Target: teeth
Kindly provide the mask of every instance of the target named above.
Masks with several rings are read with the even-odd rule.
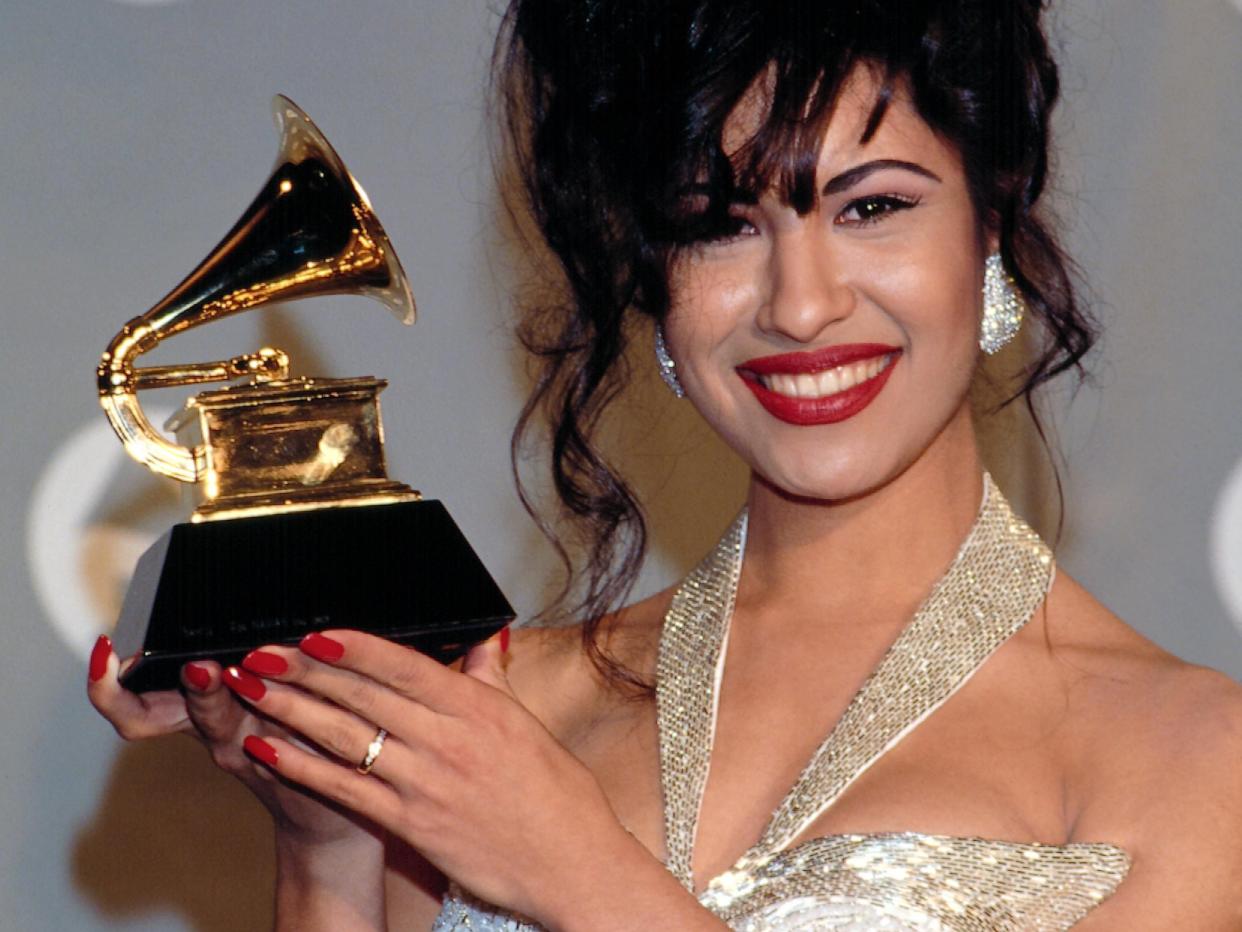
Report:
[[[847,390],[876,376],[891,363],[891,354],[838,367],[817,373],[759,375],[758,380],[768,389],[779,394],[797,398],[817,398],[830,396]]]

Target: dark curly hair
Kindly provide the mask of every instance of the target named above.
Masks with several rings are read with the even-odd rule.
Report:
[[[669,306],[668,272],[680,246],[696,234],[678,207],[687,185],[706,192],[708,218],[723,219],[738,192],[773,191],[801,214],[816,206],[814,176],[820,144],[844,81],[859,64],[875,69],[881,85],[863,140],[874,133],[898,87],[908,93],[921,118],[959,152],[979,223],[999,237],[1001,255],[1038,325],[1039,344],[1014,396],[1030,403],[1032,390],[1067,369],[1078,369],[1096,334],[1076,296],[1069,263],[1037,207],[1048,173],[1049,122],[1060,84],[1043,26],[1043,0],[565,0],[511,0],[494,54],[498,99],[505,106],[510,158],[522,183],[527,208],[564,273],[564,299],[530,305],[518,333],[541,367],[513,436],[514,471],[540,414],[550,427],[552,480],[565,514],[586,545],[581,591],[571,599],[574,564],[548,522],[539,518],[524,489],[522,499],[554,541],[570,575],[557,607],[582,619],[584,646],[609,681],[640,684],[600,646],[600,619],[626,598],[645,553],[646,529],[637,497],[602,455],[593,437],[602,413],[628,380],[624,356],[633,312],[661,321]],[[721,136],[727,119],[761,74],[770,81],[770,105],[749,143],[728,156]]]

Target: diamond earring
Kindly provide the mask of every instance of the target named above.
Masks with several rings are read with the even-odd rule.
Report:
[[[984,353],[991,355],[995,354],[1015,337],[1019,329],[1026,309],[1026,305],[1013,279],[1005,270],[1000,253],[993,253],[986,259],[983,292],[983,311],[979,344]]]
[[[655,330],[654,346],[660,375],[664,382],[677,398],[685,398],[685,392],[676,374],[676,364],[669,354],[666,345],[662,324],[657,324]]]

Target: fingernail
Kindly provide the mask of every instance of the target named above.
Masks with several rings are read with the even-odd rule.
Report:
[[[502,654],[508,652],[510,640],[510,626],[505,626],[500,632],[499,637],[500,647]]]
[[[206,690],[210,686],[211,680],[210,672],[206,668],[192,662],[185,664],[184,673],[186,679],[192,687],[200,691]]]
[[[266,741],[254,735],[245,737],[243,744],[244,750],[256,759],[270,767],[276,767],[278,763],[278,755],[276,749]]]
[[[305,636],[300,643],[300,649],[314,659],[327,663],[334,663],[340,660],[344,653],[344,645],[337,641],[318,633],[312,633]]]
[[[261,676],[278,676],[287,672],[288,664],[284,658],[276,654],[259,650],[254,650],[245,656],[241,664],[246,669]]]
[[[262,681],[250,673],[235,666],[230,666],[225,671],[224,680],[226,685],[241,696],[252,701],[258,701],[265,695],[266,689]]]
[[[106,635],[101,635],[97,640],[90,655],[88,675],[91,683],[96,682],[103,678],[107,670],[108,663],[112,652],[112,643]]]

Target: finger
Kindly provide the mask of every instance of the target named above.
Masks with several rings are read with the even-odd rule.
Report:
[[[375,680],[346,669],[340,669],[317,661],[295,649],[272,646],[253,651],[243,659],[242,666],[246,672],[259,674],[267,681],[288,684],[349,711],[369,726],[371,733],[379,726],[408,740],[427,733],[435,713]],[[230,686],[248,687],[253,691],[255,685],[262,686],[262,680],[237,679],[229,672],[226,679]],[[249,699],[250,695],[243,690],[242,695]]]
[[[180,674],[185,689],[186,703],[188,715],[202,737],[209,743],[220,744],[237,741],[239,731],[248,713],[224,685],[219,664],[212,661],[196,661],[184,665]]]
[[[499,690],[509,696],[514,696],[507,675],[507,666],[510,632],[507,626],[493,637],[474,646],[467,654],[461,672]]]
[[[356,631],[335,630],[307,635],[299,645],[301,652],[334,669],[348,670],[380,683],[400,695],[413,700],[437,712],[453,714],[472,708],[476,694],[469,681],[436,661],[412,649],[375,636]]]
[[[119,682],[120,662],[112,648],[111,640],[102,635],[93,648],[89,666],[87,692],[90,702],[125,740],[135,740],[192,729],[183,695],[176,691],[161,691],[138,695],[124,689]]]
[[[244,739],[244,748],[253,758],[282,777],[307,788],[382,826],[390,827],[399,823],[401,815],[401,800],[395,790],[386,783],[369,775],[363,775],[348,767],[317,756],[299,748],[290,742],[276,738],[262,738],[252,735]]]
[[[381,726],[362,718],[338,705],[295,687],[276,682],[265,682],[243,669],[228,667],[224,675],[225,683],[244,697],[266,718],[276,722],[349,766],[357,767],[362,765]],[[371,772],[389,782],[399,782],[404,786],[418,779],[410,748],[395,734],[380,741],[381,749],[372,758]]]

